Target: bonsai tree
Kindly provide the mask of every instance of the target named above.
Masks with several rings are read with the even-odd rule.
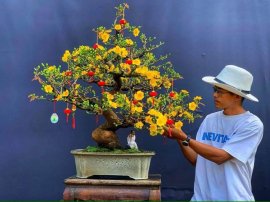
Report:
[[[126,4],[120,4],[116,9],[116,17],[111,27],[108,28],[101,26],[93,30],[96,34],[96,40],[92,46],[80,46],[71,51],[67,50],[63,53],[62,61],[66,64],[65,67],[48,64],[41,64],[34,69],[34,80],[38,81],[44,94],[40,95],[33,94],[29,95],[29,100],[45,100],[53,102],[65,102],[68,106],[63,110],[67,117],[72,116],[72,125],[75,129],[75,114],[77,109],[83,110],[94,115],[103,115],[106,121],[95,129],[92,133],[92,137],[100,147],[112,149],[121,147],[116,131],[121,128],[132,127],[139,130],[144,129],[149,130],[149,134],[153,136],[163,134],[163,126],[173,124],[177,127],[182,127],[184,122],[193,122],[195,118],[200,116],[195,112],[201,103],[201,96],[196,96],[190,99],[188,90],[178,90],[174,88],[174,81],[182,78],[180,74],[175,71],[172,63],[168,60],[168,54],[157,56],[154,51],[160,47],[165,43],[161,42],[155,42],[155,37],[148,37],[141,32],[141,27],[132,25],[127,19],[124,12],[130,7]],[[51,122],[57,122],[57,115],[53,114],[51,118]]]

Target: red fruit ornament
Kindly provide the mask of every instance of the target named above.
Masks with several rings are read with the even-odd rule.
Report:
[[[168,126],[169,124],[169,137],[173,136],[171,134],[171,125],[175,124],[174,123],[174,122],[172,119],[168,119],[166,123],[167,123]]]
[[[175,95],[175,92],[171,91],[169,94],[169,95],[172,99]]]
[[[135,105],[138,103],[138,100],[135,99],[131,102]]]
[[[66,121],[68,124],[68,120],[70,113],[73,111],[67,107],[64,111],[64,112],[66,115]]]
[[[102,90],[102,94],[104,91],[104,87],[106,83],[104,82],[106,81],[102,81],[102,80],[98,82],[98,84],[101,88]]]
[[[128,59],[124,62],[127,64],[132,65],[132,60],[130,59]]]
[[[67,76],[71,76],[72,75],[72,71],[69,70],[65,72],[66,77]]]
[[[155,97],[159,94],[157,92],[153,90],[154,91],[149,92],[149,96],[152,97],[153,104],[154,106],[154,102],[155,98],[153,97]]]
[[[98,44],[96,42],[93,46],[94,49],[97,49],[98,48]]]
[[[123,18],[124,19],[119,20],[119,24],[124,25],[128,22]]]
[[[95,74],[96,73],[92,71],[88,71],[87,75],[90,77],[94,76]]]

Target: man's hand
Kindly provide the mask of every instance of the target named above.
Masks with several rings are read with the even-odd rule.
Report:
[[[175,128],[175,126],[173,125],[168,126],[170,127],[165,126],[163,127],[164,131],[163,135],[167,137],[172,139],[183,140],[187,137],[186,136],[182,130],[180,129]]]

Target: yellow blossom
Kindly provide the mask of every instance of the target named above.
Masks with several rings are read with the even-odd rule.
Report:
[[[63,95],[62,97],[62,94],[59,95],[58,94],[55,100],[58,101],[61,99],[62,99]]]
[[[134,109],[135,112],[141,113],[143,110],[143,109],[144,108],[135,106]]]
[[[122,48],[120,54],[121,57],[123,58],[127,57],[128,53],[128,51],[124,48]]]
[[[181,93],[185,94],[189,94],[190,93],[186,90],[181,90]]]
[[[155,124],[151,124],[149,129],[151,137],[152,136],[158,135],[157,134],[157,125]]]
[[[83,71],[82,70],[81,75],[85,75],[89,72],[86,71]]]
[[[57,68],[54,66],[49,66],[47,69],[48,72],[51,72],[55,70]]]
[[[183,122],[181,121],[176,121],[178,122],[174,122],[176,123],[174,124],[176,128],[181,129],[183,125]]]
[[[141,101],[144,97],[144,92],[142,91],[138,91],[134,94],[134,98],[139,101],[140,99]]]
[[[138,123],[137,121],[134,125],[134,127],[138,129],[143,129],[141,128],[145,125],[140,121]]]
[[[133,31],[133,35],[136,37],[139,35],[140,31],[138,28],[135,28]]]
[[[112,100],[114,99],[114,95],[110,94],[112,93],[106,92],[103,94],[106,95],[107,99]]]
[[[146,116],[145,118],[145,122],[149,124],[152,124],[153,123],[152,118],[151,116]]]
[[[165,125],[167,121],[167,118],[164,116],[162,115],[158,117],[157,120],[156,124],[159,126],[161,126],[161,127]]]
[[[162,113],[154,109],[150,109],[148,112],[148,114],[152,115],[157,117],[162,116]]]
[[[137,65],[139,66],[141,63],[140,59],[134,59],[132,62],[132,64]]]
[[[118,31],[122,29],[120,28],[122,28],[120,24],[115,24],[114,29]]]
[[[103,32],[99,33],[99,36],[103,42],[104,43],[105,43],[109,40],[110,34],[109,34],[106,32]]]
[[[198,105],[194,102],[191,102],[187,105],[189,106],[189,110],[193,111],[196,110],[197,106]]]
[[[103,58],[99,55],[97,55],[96,58],[96,60],[101,60]]]
[[[69,91],[67,90],[65,90],[62,94],[63,97],[67,97],[69,95]]]
[[[110,101],[109,100],[109,105],[113,108],[117,108],[118,104],[117,106],[117,103]]]
[[[169,89],[171,86],[172,85],[169,79],[165,79],[165,81],[163,81],[163,86],[167,89]]]
[[[129,64],[123,63],[121,63],[120,66],[123,72],[127,74],[130,74],[131,73],[131,69]]]
[[[127,44],[127,45],[131,46],[135,43],[130,39],[126,39],[125,41]]]
[[[199,101],[203,98],[200,96],[196,96],[195,98],[194,96],[194,101]]]
[[[53,89],[51,85],[47,85],[45,86],[44,87],[44,91],[47,93],[52,93]]]
[[[71,55],[69,51],[70,50],[66,50],[63,56],[62,55],[62,60],[63,62],[67,62],[68,60]]]

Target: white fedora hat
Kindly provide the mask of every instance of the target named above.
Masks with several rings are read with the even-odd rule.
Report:
[[[239,95],[252,101],[258,102],[259,100],[254,96],[250,94],[250,92],[253,80],[253,77],[251,73],[244,69],[233,65],[226,65],[222,70],[216,77],[210,76],[206,76],[202,78],[202,80],[208,83],[226,90],[238,95]]]

